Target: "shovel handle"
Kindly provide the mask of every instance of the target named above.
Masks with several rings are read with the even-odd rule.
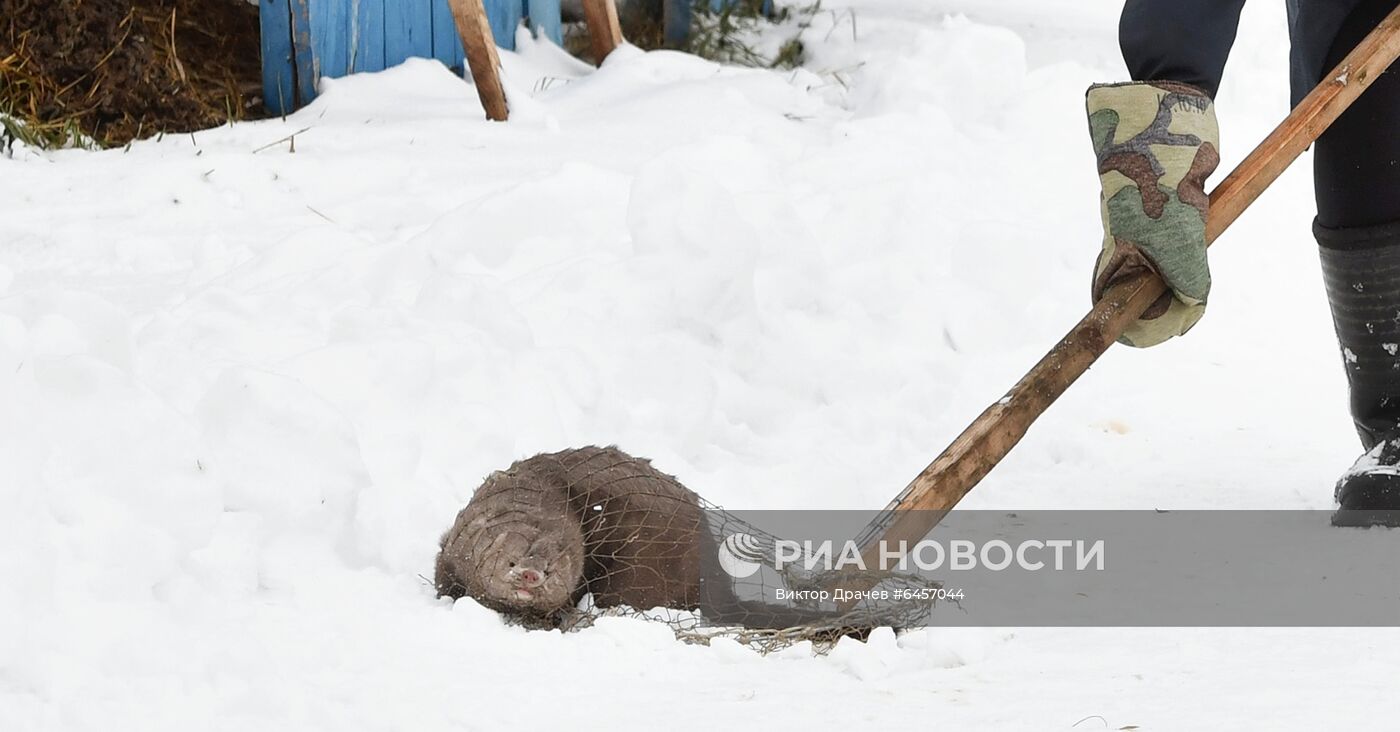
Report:
[[[879,540],[918,542],[932,530],[944,512],[959,502],[1022,438],[1033,422],[1097,360],[1131,323],[1168,290],[1160,278],[1148,272],[1114,286],[1072,330],[996,403],[989,407],[891,502],[861,536],[863,553],[874,558]],[[1214,241],[1400,55],[1400,10],[1397,6],[1211,193],[1206,226],[1206,243]]]

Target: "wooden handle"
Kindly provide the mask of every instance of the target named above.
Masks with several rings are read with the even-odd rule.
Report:
[[[499,74],[500,62],[482,0],[448,0],[457,30],[462,41],[469,69],[487,118],[494,121],[505,121],[508,117],[508,107]]]
[[[1114,286],[1068,334],[997,402],[987,409],[892,501],[883,514],[866,528],[860,539],[867,562],[876,559],[879,540],[919,542],[935,527],[945,511],[957,504],[1022,438],[1033,422],[1168,288],[1155,274],[1147,273]],[[1400,55],[1400,10],[1392,11],[1211,194],[1206,231],[1207,244],[1213,241]]]

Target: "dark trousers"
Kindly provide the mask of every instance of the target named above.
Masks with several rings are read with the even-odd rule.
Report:
[[[1400,222],[1400,69],[1392,68],[1380,77],[1317,141],[1314,158],[1314,175],[1319,225],[1330,228],[1357,228]],[[1331,69],[1396,6],[1395,0],[1367,0],[1359,5],[1346,19],[1332,41],[1326,57],[1326,68]]]

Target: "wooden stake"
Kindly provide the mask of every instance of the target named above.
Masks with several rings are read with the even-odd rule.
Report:
[[[586,24],[590,34],[592,49],[597,64],[601,66],[605,58],[618,46],[623,42],[616,6],[614,0],[582,0]]]
[[[878,542],[907,540],[911,545],[927,536],[948,509],[957,504],[1022,438],[1033,422],[1152,304],[1168,290],[1157,275],[1148,273],[1113,287],[1076,326],[1001,399],[986,410],[893,500],[882,515],[869,525],[860,538],[867,566],[878,566]],[[1207,243],[1216,239],[1400,54],[1400,11],[1398,7],[1371,32],[1211,194],[1206,233]]]
[[[448,0],[457,30],[461,38],[471,75],[488,119],[495,121],[505,121],[508,117],[508,107],[499,74],[500,62],[482,0]]]

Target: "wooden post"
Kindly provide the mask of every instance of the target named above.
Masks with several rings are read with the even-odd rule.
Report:
[[[1160,278],[1149,272],[1112,287],[1090,312],[1001,399],[987,409],[896,497],[860,537],[864,558],[878,567],[879,542],[920,541],[1022,438],[1034,421],[1095,362],[1117,337],[1168,289]],[[1400,11],[1398,7],[1371,32],[1211,194],[1206,230],[1207,243],[1215,240],[1400,54]]]
[[[589,31],[593,53],[597,64],[601,65],[606,57],[624,41],[614,0],[582,0],[586,24]]]
[[[495,121],[505,121],[508,117],[508,107],[499,74],[500,61],[489,25],[482,0],[449,0],[454,20],[462,40],[469,69],[488,119]]]

